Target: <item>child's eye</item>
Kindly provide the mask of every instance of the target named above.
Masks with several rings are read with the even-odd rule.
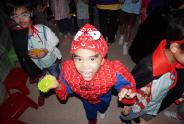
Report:
[[[11,16],[11,19],[15,19],[24,18],[29,18],[30,17],[30,13],[24,13],[20,15],[17,15]]]
[[[75,56],[74,61],[79,62],[83,60],[79,57],[76,57]]]
[[[95,61],[96,59],[97,58],[94,57],[90,58],[90,61]]]
[[[22,17],[25,18],[30,17],[30,13],[26,13],[22,14]]]
[[[14,15],[14,16],[9,17],[12,19],[16,19],[20,16],[17,15]]]

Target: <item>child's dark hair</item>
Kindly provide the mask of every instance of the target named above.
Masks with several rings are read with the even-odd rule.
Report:
[[[11,15],[14,10],[21,7],[25,7],[30,11],[34,10],[33,9],[33,1],[31,0],[8,0],[6,4],[10,15]]]
[[[167,48],[169,48],[171,42],[174,41],[179,40],[177,41],[182,40],[184,40],[184,17],[170,17],[169,23],[166,29],[166,31],[163,36],[163,38],[167,40]]]

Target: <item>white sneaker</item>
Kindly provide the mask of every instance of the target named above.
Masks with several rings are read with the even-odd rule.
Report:
[[[106,115],[105,113],[99,113],[99,117],[100,119],[104,119]]]
[[[124,42],[123,47],[123,55],[127,55],[128,53],[128,43],[126,42]]]
[[[173,112],[165,110],[164,113],[164,114],[166,117],[178,120],[177,113],[175,112]]]
[[[121,35],[118,41],[118,44],[121,45],[123,44],[124,36],[125,35]]]

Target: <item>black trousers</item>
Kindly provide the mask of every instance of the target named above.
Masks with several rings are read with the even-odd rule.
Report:
[[[100,28],[100,32],[101,32],[104,38],[108,37],[106,38],[108,38],[108,43],[113,43],[114,41],[117,30],[118,29],[119,17],[120,10],[104,10],[98,9],[99,19]]]

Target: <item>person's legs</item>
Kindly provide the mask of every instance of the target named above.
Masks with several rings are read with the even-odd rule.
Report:
[[[121,45],[123,44],[124,40],[124,34],[126,26],[125,24],[120,24],[119,27],[119,33],[120,35],[118,40],[118,44]]]
[[[63,42],[67,42],[68,41],[70,37],[70,33],[72,32],[72,26],[71,28],[72,24],[72,23],[70,19],[68,18],[64,18],[66,19],[61,19],[59,22],[59,27],[61,35],[62,33],[63,38]]]
[[[184,101],[183,101],[178,105],[177,110],[177,112],[174,112],[165,110],[164,112],[165,116],[169,117],[170,118],[178,120],[183,120],[184,118]]]
[[[86,24],[87,23],[89,23],[89,20],[87,19],[77,19],[78,26],[79,28]]]
[[[64,35],[71,32],[71,28],[72,24],[71,20],[68,18],[64,18],[66,19],[62,19],[57,21],[59,28],[60,33],[62,33]]]
[[[131,31],[131,25],[127,25],[126,23],[125,28],[124,40],[123,45],[123,54],[126,55],[128,54],[128,44],[131,33],[130,29]]]
[[[129,35],[128,28],[129,28],[127,24],[125,24],[124,27],[124,31],[123,44],[122,42],[123,46],[123,55],[127,55],[128,53],[128,41],[127,43],[128,35]]]
[[[134,14],[128,14],[129,21],[126,26],[125,31],[126,29],[125,34],[124,42],[125,40],[123,47],[123,53],[124,55],[128,54],[128,45],[132,37],[132,29],[136,21],[136,15]]]
[[[119,45],[122,45],[124,43],[125,37],[126,34],[125,34],[127,31],[126,32],[127,28],[127,23],[129,22],[129,18],[128,13],[124,12],[125,11],[120,11],[120,14],[119,21],[120,19],[119,24],[119,28],[120,36],[118,41]]]
[[[88,120],[89,124],[96,124],[97,120],[97,110],[95,106],[87,101],[83,100],[82,99],[83,106],[85,110],[86,116]]]
[[[155,116],[147,114],[142,114],[144,115],[140,116],[140,121],[145,121],[143,120],[148,121],[155,117]]]
[[[142,124],[146,124],[146,122],[150,120],[156,116],[148,114],[144,114],[140,116],[139,119],[139,123]],[[136,117],[136,119],[137,119],[137,118]]]
[[[132,37],[132,31],[133,27],[135,24],[137,20],[137,15],[135,14],[129,14],[129,22],[127,26],[127,35],[126,42],[128,42],[129,43]]]
[[[62,34],[63,34],[62,25],[62,20],[57,20],[57,24],[59,29],[59,33]]]
[[[98,111],[103,114],[104,114],[104,113],[107,109],[109,105],[108,103],[101,101],[100,103],[94,104],[89,103],[88,101],[82,100],[83,105],[86,113],[86,116],[89,122],[89,124],[96,124],[97,120],[97,113]]]
[[[31,59],[27,59],[26,57],[26,60],[24,59],[23,58],[22,65],[28,74],[30,79],[30,83],[38,83],[39,79],[43,76],[43,70],[41,70],[33,63]],[[44,99],[43,94],[40,93],[38,97],[38,105],[40,106],[44,105]]]
[[[99,29],[99,15],[96,7],[97,6],[93,7],[93,12],[94,16],[93,14],[94,21],[93,19],[94,22],[94,26],[98,29]]]
[[[107,27],[108,22],[107,24],[108,21],[107,16],[108,14],[106,10],[102,10],[98,9],[99,21],[100,31],[105,39],[108,40],[106,39],[107,35],[107,29],[108,25]]]
[[[123,113],[120,117],[121,120],[124,121],[128,121],[136,119],[143,116],[144,114],[145,116],[145,111],[143,111],[136,113],[132,111],[127,115],[123,115]]]
[[[179,117],[180,119],[184,119],[184,101],[182,101],[178,106],[177,110],[178,112]]]
[[[104,113],[107,109],[109,105],[110,104],[108,104],[105,102],[101,101],[100,103],[96,104],[95,105],[97,109],[100,113]]]
[[[73,27],[71,26],[73,26],[72,22],[70,18],[66,18],[64,24],[65,29],[68,34],[70,34],[74,31],[72,31]]]
[[[131,37],[132,25],[129,24],[129,26],[128,24],[126,29],[127,29],[126,33],[127,31],[126,37],[126,41],[124,41],[128,43]]]
[[[107,34],[109,43],[113,43],[115,39],[115,36],[117,32],[118,27],[119,13],[121,11],[117,10],[109,10],[109,15],[108,13],[109,18],[107,19],[109,19],[108,24]]]
[[[109,105],[110,104],[103,101],[99,102],[101,103],[95,105],[98,111],[99,111],[99,115],[100,119],[104,119],[106,115],[105,116],[105,111],[106,111]]]
[[[83,20],[81,19],[77,19],[77,23],[79,28],[83,26]]]
[[[61,60],[58,60],[57,58],[56,62],[47,69],[50,74],[54,76],[58,79],[60,72],[60,66]]]

